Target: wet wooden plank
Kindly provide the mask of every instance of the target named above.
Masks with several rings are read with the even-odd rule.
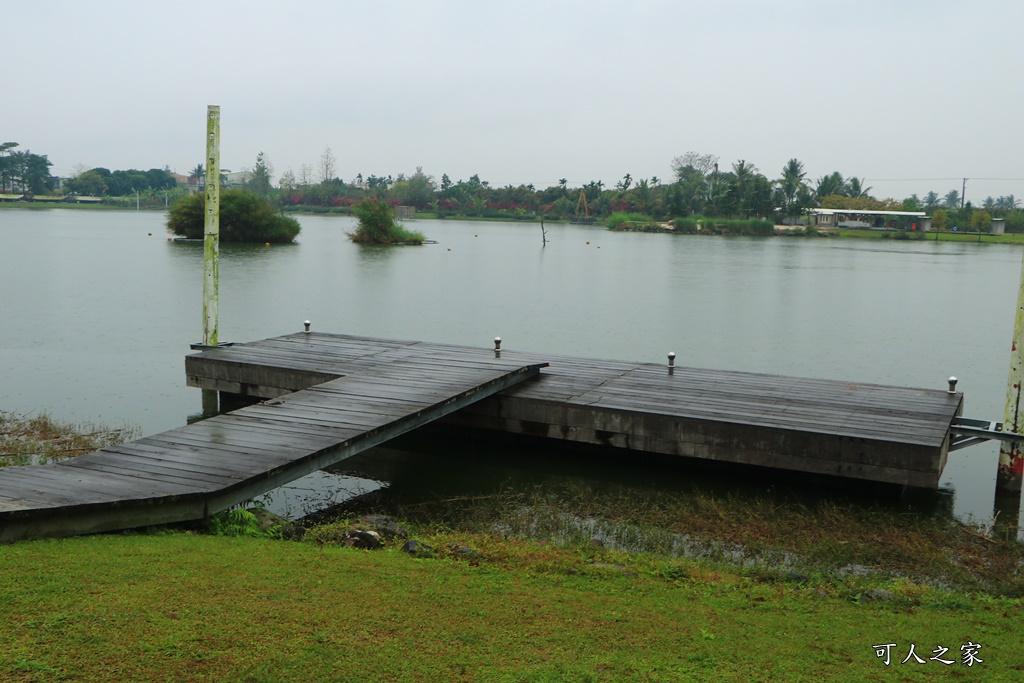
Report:
[[[322,390],[299,392],[82,457],[64,466],[0,469],[0,540],[14,540],[29,534],[59,535],[195,518],[275,487],[491,395],[535,375],[540,367],[519,363],[475,364],[453,370],[446,360],[433,364],[426,358],[398,371],[390,367],[363,379],[350,379],[342,385],[327,383]],[[269,377],[275,370],[250,365],[269,360],[279,364],[288,354],[278,348],[248,355],[233,347],[211,351],[202,362],[209,364],[214,354],[222,360],[216,372],[223,377],[237,371],[248,379]],[[321,363],[336,357],[332,351],[303,359],[313,374],[322,373]],[[289,382],[302,382],[293,369],[285,367],[278,376]],[[368,348],[344,351],[358,356],[381,355]]]

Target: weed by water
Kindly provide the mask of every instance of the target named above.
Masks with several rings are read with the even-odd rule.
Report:
[[[811,575],[900,577],[923,584],[1014,596],[1024,595],[1024,546],[1013,539],[993,539],[948,516],[934,516],[889,505],[828,499],[810,502],[781,494],[743,495],[694,490],[688,495],[673,493],[641,495],[596,490],[584,485],[570,485],[401,505],[385,495],[343,505],[347,514],[378,512],[422,527],[548,542],[564,548],[605,547],[671,558],[692,558],[778,572]]]
[[[45,412],[32,415],[26,415],[0,411],[0,467],[14,465],[42,464],[81,455],[138,438],[142,430],[136,426],[125,425],[116,427],[89,422],[76,423],[55,419]]]

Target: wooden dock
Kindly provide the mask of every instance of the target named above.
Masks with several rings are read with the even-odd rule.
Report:
[[[618,448],[625,453],[646,452],[921,487],[937,487],[949,449],[952,420],[962,412],[963,394],[942,391],[570,357],[319,333],[303,332],[265,340],[207,350],[185,357],[188,385],[263,402],[163,433],[48,466],[0,468],[0,541],[79,534],[199,519],[334,463],[437,419],[457,425]]]
[[[320,374],[307,362],[318,355],[311,349],[306,359],[301,351],[292,362],[306,374],[308,389],[156,435],[51,465],[0,468],[0,541],[80,534],[201,519],[452,413],[537,374],[542,364],[493,359],[470,360],[442,347],[410,357],[391,344],[376,346],[372,358],[355,359],[345,365],[343,373]],[[297,371],[279,365],[275,377],[291,388],[289,374]],[[257,344],[251,348],[252,358],[270,360]]]
[[[946,461],[952,420],[962,412],[963,394],[946,391],[680,367],[671,371],[663,365],[502,351],[500,358],[522,364],[549,363],[536,379],[516,386],[445,418],[446,423],[660,454],[921,487],[937,488]],[[373,364],[382,352],[412,361],[422,354],[443,352],[471,364],[495,358],[494,350],[319,333],[300,333],[187,356],[186,371],[188,385],[251,397],[274,398],[348,372],[348,368]]]

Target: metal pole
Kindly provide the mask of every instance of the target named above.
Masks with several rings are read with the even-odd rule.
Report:
[[[219,150],[220,128],[220,107],[216,105],[208,105],[207,134],[204,241],[203,332],[203,346],[217,346],[219,318],[218,310],[219,292]]]
[[[1022,263],[1011,353],[1003,427],[1004,431],[1019,433],[1024,429],[1024,403],[1021,399],[1024,380],[1024,257]],[[1005,441],[1001,444],[997,480],[997,489],[1020,492],[1024,470],[1024,453],[1019,443]]]

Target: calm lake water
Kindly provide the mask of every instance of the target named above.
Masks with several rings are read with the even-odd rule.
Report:
[[[503,348],[662,363],[671,350],[684,365],[945,389],[950,374],[959,377],[968,416],[1001,420],[1021,256],[1020,247],[988,244],[786,238],[734,238],[617,233],[593,226],[550,225],[545,248],[538,224],[420,221],[414,225],[439,244],[392,248],[357,246],[344,238],[355,222],[347,217],[303,216],[297,245],[221,245],[221,340],[243,342],[298,331],[307,318],[315,330],[490,347],[495,336],[503,337]],[[200,410],[199,391],[185,387],[183,357],[201,337],[202,244],[167,242],[163,213],[2,209],[0,220],[0,410],[27,413],[44,410],[62,419],[137,423],[147,435],[182,425]],[[955,514],[984,522],[993,516],[997,446],[983,445],[951,454],[942,486]],[[371,480],[327,477],[317,485],[338,486],[338,496],[379,486]],[[532,453],[524,476],[542,476],[543,459]],[[380,460],[395,461],[393,449],[383,449]],[[437,449],[426,456],[443,468]]]

